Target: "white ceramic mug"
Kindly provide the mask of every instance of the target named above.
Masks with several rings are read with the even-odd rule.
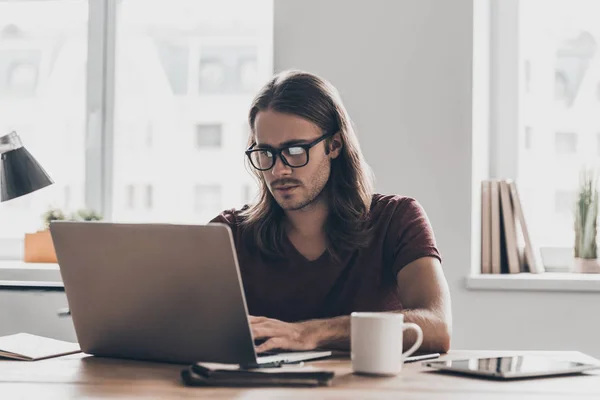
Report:
[[[420,327],[413,323],[404,323],[404,315],[400,313],[382,312],[353,312],[351,316],[351,348],[352,368],[354,372],[359,373],[382,375],[394,375],[401,372],[405,358],[411,355],[421,346],[423,339],[423,333]],[[417,333],[417,340],[411,348],[403,353],[403,330],[412,329]]]

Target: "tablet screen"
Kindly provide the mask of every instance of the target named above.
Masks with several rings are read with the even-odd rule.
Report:
[[[425,363],[426,366],[443,370],[478,375],[502,378],[513,378],[554,375],[561,374],[576,373],[592,369],[600,368],[600,365],[595,365],[572,361],[540,356],[519,355],[515,356],[488,358],[476,358],[429,362]]]

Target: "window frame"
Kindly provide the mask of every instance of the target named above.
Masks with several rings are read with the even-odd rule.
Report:
[[[85,108],[84,113],[85,164],[84,201],[86,207],[92,208],[102,214],[106,220],[112,220],[117,210],[118,200],[114,199],[115,190],[113,183],[116,177],[113,164],[115,136],[115,89],[117,30],[118,15],[117,8],[122,0],[77,0],[88,6],[87,48]],[[198,67],[196,63],[201,57],[201,47],[206,46],[256,46],[255,41],[250,38],[239,37],[234,40],[218,37],[195,38],[190,45],[187,68],[189,74],[185,96],[198,90]],[[269,40],[256,48],[258,66],[266,68],[272,73],[274,60],[272,56],[273,50],[274,10],[271,0],[271,14],[264,20],[269,22],[271,32]],[[23,260],[24,237],[8,237],[0,240],[0,261],[19,261]],[[155,146],[154,139],[147,134],[146,139],[147,146]],[[227,124],[220,121],[223,136],[227,128]],[[151,205],[155,206],[158,200],[155,192]],[[214,94],[215,99],[221,100],[220,94]],[[0,2],[9,2],[13,0],[0,0]],[[245,150],[246,146],[242,146],[239,151]],[[239,94],[247,97],[247,92]],[[268,50],[269,56],[264,58]]]
[[[529,72],[526,63],[520,63],[520,25],[519,0],[487,0],[489,23],[489,41],[488,54],[489,68],[488,72],[489,95],[487,99],[489,103],[489,146],[487,150],[489,178],[507,178],[517,181],[519,177],[520,140],[527,141],[527,127],[520,112],[520,104]],[[569,272],[569,267],[564,261],[572,259],[572,247],[542,246],[540,250],[542,254],[544,264],[552,267],[552,271]]]
[[[525,71],[521,71],[519,63],[519,0],[490,1],[490,126],[490,151],[489,158],[490,178],[509,178],[514,180],[518,179],[519,155],[519,142],[521,122],[519,108],[521,84]]]
[[[88,27],[86,92],[85,125],[86,144],[85,153],[85,180],[84,197],[86,206],[96,210],[110,220],[112,213],[113,139],[114,109],[116,22],[117,0],[83,0],[88,2]],[[24,243],[24,238],[5,238],[0,240],[0,260],[22,260]]]

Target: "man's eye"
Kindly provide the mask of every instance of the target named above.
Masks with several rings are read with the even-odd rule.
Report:
[[[304,148],[300,147],[291,147],[287,149],[287,152],[291,155],[300,155],[304,154],[305,151]]]

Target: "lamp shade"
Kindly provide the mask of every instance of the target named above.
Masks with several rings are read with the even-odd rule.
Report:
[[[19,137],[16,132],[12,132],[7,135],[0,137],[0,156],[1,160],[0,169],[0,188],[1,194],[0,201],[2,202],[22,196],[54,183],[47,173],[28,151],[23,146]]]

